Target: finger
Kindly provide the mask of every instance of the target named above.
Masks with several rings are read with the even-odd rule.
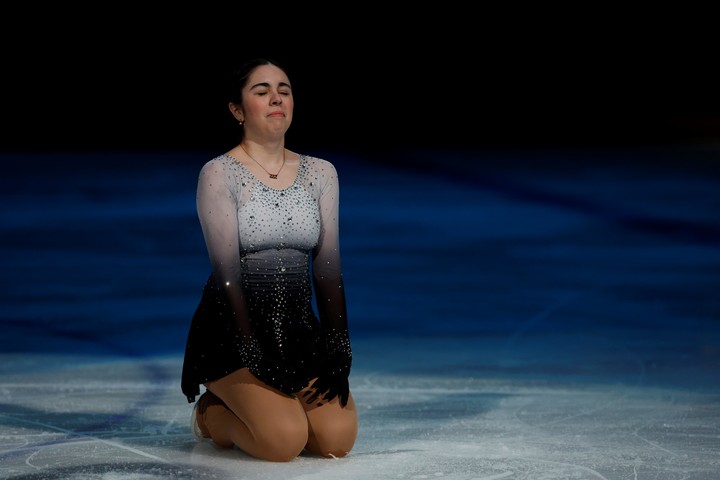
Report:
[[[309,398],[306,401],[307,404],[311,404],[315,402],[318,398],[320,396],[316,393]]]

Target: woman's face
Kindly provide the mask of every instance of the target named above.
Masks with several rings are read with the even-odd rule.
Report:
[[[263,65],[256,68],[250,75],[242,93],[242,105],[232,113],[237,117],[239,113],[243,117],[237,119],[243,121],[245,138],[274,138],[284,135],[292,122],[294,103],[290,82],[284,71],[273,65]]]

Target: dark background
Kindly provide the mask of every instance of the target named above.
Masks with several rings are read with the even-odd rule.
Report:
[[[218,89],[230,65],[256,55],[272,56],[288,66],[296,95],[295,121],[287,137],[290,149],[338,148],[348,151],[373,151],[379,148],[429,147],[446,149],[628,146],[714,143],[720,136],[717,60],[718,35],[709,12],[690,8],[631,12],[628,8],[578,10],[519,7],[492,10],[444,4],[442,8],[408,11],[399,5],[392,14],[378,7],[345,5],[337,10],[242,4],[223,10],[156,6],[152,12],[143,6],[126,3],[73,11],[67,7],[32,6],[5,16],[3,76],[3,150],[222,150],[235,144],[236,126]]]
[[[286,10],[276,5],[250,11],[244,5],[226,11],[168,9],[148,12],[136,5],[107,6],[100,11],[41,6],[5,16],[3,91],[4,121],[3,150],[156,150],[223,149],[234,144],[236,127],[218,87],[231,64],[256,55],[267,55],[284,62],[291,72],[296,98],[295,122],[288,135],[288,146],[295,149],[334,148],[357,151],[410,146],[446,148],[663,145],[713,141],[720,136],[716,65],[718,37],[708,12],[698,11],[539,11],[467,11],[449,5],[443,10],[388,13],[376,9],[347,7],[346,11]]]

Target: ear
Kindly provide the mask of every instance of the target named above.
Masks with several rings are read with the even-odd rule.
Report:
[[[236,104],[229,101],[228,106],[229,110],[238,122],[244,122],[244,112],[243,114],[241,105]]]

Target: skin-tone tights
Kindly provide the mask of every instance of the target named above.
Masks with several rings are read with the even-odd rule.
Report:
[[[261,382],[249,372],[245,367],[204,386],[226,404],[211,401],[204,413],[197,412],[200,428],[220,447],[229,448],[235,445],[252,456],[270,461],[285,462],[297,457],[303,450],[326,457],[343,457],[351,450],[356,439],[358,428],[357,411],[351,394],[346,407],[341,407],[337,398],[318,407],[317,401],[309,406],[303,398],[306,389],[298,393],[297,398],[286,396]]]

